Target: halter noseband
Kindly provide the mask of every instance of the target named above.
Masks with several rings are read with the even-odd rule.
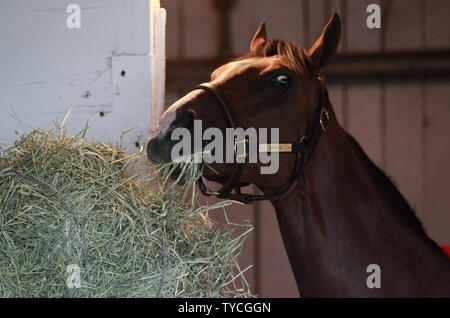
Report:
[[[302,136],[298,142],[274,144],[259,144],[258,147],[259,152],[268,152],[291,153],[296,154],[296,161],[293,176],[288,186],[282,191],[276,194],[264,195],[255,195],[241,192],[242,187],[250,184],[247,182],[238,182],[246,163],[237,162],[233,171],[221,188],[217,191],[211,191],[209,190],[203,177],[198,180],[198,185],[201,192],[206,196],[214,195],[220,198],[235,200],[246,204],[264,200],[275,200],[280,198],[291,190],[297,180],[301,178],[305,166],[311,158],[316,145],[320,137],[327,129],[329,120],[328,101],[326,90],[322,78],[319,79],[321,90],[321,94],[319,98],[319,110],[315,117],[311,126],[306,135]],[[231,105],[225,96],[218,87],[211,83],[207,82],[199,85],[195,88],[204,90],[213,94],[220,104],[225,113],[231,128],[235,129],[241,127],[237,117]],[[248,139],[242,140],[235,140],[235,148],[237,144],[244,143],[244,149],[247,149],[248,143]],[[234,188],[235,192],[231,193]]]

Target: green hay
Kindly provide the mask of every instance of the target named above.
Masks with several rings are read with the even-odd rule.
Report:
[[[225,201],[215,205],[196,207],[195,187],[191,186],[200,173],[194,164],[182,164],[185,186],[178,186],[167,179],[173,165],[150,167],[130,176],[130,171],[135,171],[138,155],[127,156],[122,148],[98,142],[90,143],[84,139],[86,129],[75,137],[68,137],[63,129],[59,128],[54,131],[35,130],[16,141],[14,146],[4,151],[0,159],[0,297],[209,297],[252,296],[237,261],[244,239],[253,228],[247,224],[243,234],[236,236],[231,227],[219,226],[207,216],[208,210],[221,209],[231,202]],[[71,263],[80,267],[81,288],[69,288],[66,283],[71,273],[66,270]]]

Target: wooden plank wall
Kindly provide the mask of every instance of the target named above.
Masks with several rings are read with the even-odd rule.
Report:
[[[13,145],[17,138],[15,131],[26,133],[34,128],[55,129],[55,120],[61,124],[66,114],[70,113],[63,126],[73,135],[84,129],[88,121],[90,128],[87,137],[92,140],[116,143],[121,139],[129,152],[138,152],[141,145],[147,139],[151,129],[152,108],[158,113],[162,108],[164,52],[164,10],[158,9],[158,0],[124,0],[120,1],[100,0],[81,0],[74,2],[80,6],[81,28],[73,29],[67,28],[66,19],[72,14],[67,12],[68,2],[56,0],[31,1],[16,0],[12,1],[0,1],[0,74],[0,146],[4,149]]]
[[[412,205],[431,237],[441,244],[450,244],[450,202],[448,198],[450,169],[449,163],[450,109],[450,79],[433,80],[432,78],[412,80],[405,78],[400,80],[381,79],[369,81],[335,83],[329,87],[331,100],[341,124],[355,136],[371,159],[387,173]],[[343,24],[343,36],[338,53],[410,51],[414,52],[450,48],[449,21],[450,2],[445,0],[322,0],[241,0],[236,2],[231,18],[232,47],[235,56],[247,52],[250,40],[261,20],[266,22],[269,37],[290,40],[309,48],[319,35],[334,10],[340,12]],[[252,206],[242,206],[228,209],[230,220],[240,222],[247,219],[257,227],[244,247],[242,262],[244,266],[254,264],[253,268],[245,274],[255,293],[265,297],[297,297],[298,294],[282,243],[273,209],[268,203],[259,203]],[[168,10],[167,39],[167,59],[213,58],[215,54],[217,31],[215,23],[216,14],[210,0],[162,0],[162,6]],[[377,2],[382,8],[382,29],[368,29],[365,22],[367,17],[366,6]],[[185,93],[167,82],[167,105]]]

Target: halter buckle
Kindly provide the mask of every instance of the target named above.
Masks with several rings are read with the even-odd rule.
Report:
[[[320,125],[323,132],[327,131],[329,119],[329,114],[328,110],[327,110],[323,107],[322,106],[320,113]]]
[[[238,141],[237,138],[237,136],[235,136],[234,139],[234,152],[236,160],[237,160],[240,158],[244,158],[244,161],[248,156],[249,155],[247,151],[248,143],[249,142],[248,138],[244,138],[244,139]],[[238,154],[238,144],[243,144],[243,149],[242,153]]]

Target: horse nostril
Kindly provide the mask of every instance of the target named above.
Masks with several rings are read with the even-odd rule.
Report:
[[[157,159],[159,159],[157,155],[157,143],[156,138],[152,138],[147,144],[146,149],[148,159],[154,162],[158,162],[159,160]]]
[[[169,141],[168,143],[167,135],[162,135],[160,134],[149,141],[146,146],[147,156],[150,161],[157,163],[171,162],[170,155],[170,151],[171,147]]]

